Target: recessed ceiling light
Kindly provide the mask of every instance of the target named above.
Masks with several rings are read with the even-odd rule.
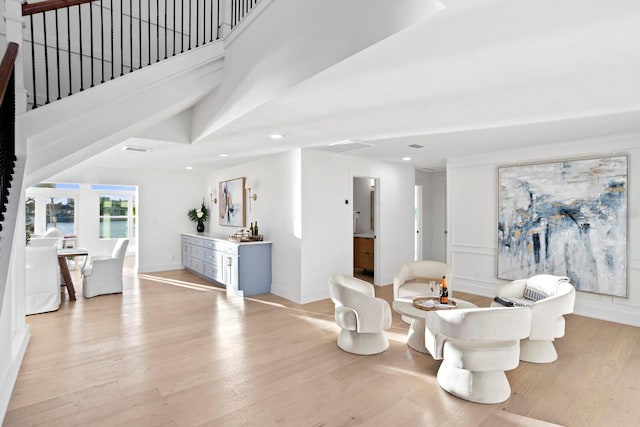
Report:
[[[229,155],[225,153],[221,153],[220,155],[219,153],[219,157],[225,158],[229,156]]]
[[[285,135],[280,133],[273,133],[275,134],[271,134],[268,136],[272,139],[280,139],[284,138]]]
[[[410,161],[411,159],[411,157],[405,156],[407,157],[403,157],[402,160],[405,161]]]
[[[185,169],[188,170],[193,170],[193,167],[191,166],[186,166]]]

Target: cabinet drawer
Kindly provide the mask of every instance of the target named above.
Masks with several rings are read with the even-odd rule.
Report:
[[[230,242],[218,241],[216,247],[217,251],[223,252],[227,255],[236,256],[238,255],[238,245],[232,242]]]
[[[183,236],[184,241],[192,245],[202,247],[203,245],[203,239],[197,237],[189,236]]]
[[[193,257],[188,260],[188,268],[198,273],[203,274],[203,261],[200,259],[194,259]]]
[[[194,258],[202,260],[204,259],[204,248],[203,248],[199,246],[192,246],[191,248],[191,252],[190,254],[192,258]]]
[[[211,249],[215,250],[216,248],[216,242],[215,240],[207,239],[202,239],[203,243],[203,247],[206,249]]]
[[[213,280],[218,281],[219,281],[219,268],[210,263],[203,263],[203,275]]]
[[[215,251],[211,249],[207,249],[206,246],[203,250],[203,260],[206,262],[211,263],[215,260],[217,256]]]

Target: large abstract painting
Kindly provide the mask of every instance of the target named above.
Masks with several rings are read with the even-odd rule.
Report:
[[[224,181],[219,183],[219,224],[225,226],[245,227],[245,178],[238,178],[232,180]]]
[[[543,273],[569,277],[578,290],[623,297],[627,296],[627,202],[628,198],[627,175],[627,156],[504,167],[498,169],[498,277],[511,280],[524,278]]]

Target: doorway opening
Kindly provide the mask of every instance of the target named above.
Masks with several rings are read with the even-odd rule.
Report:
[[[354,276],[373,284],[375,283],[376,228],[377,218],[377,182],[376,178],[370,177],[353,177],[353,246],[354,250],[353,259],[353,274]]]

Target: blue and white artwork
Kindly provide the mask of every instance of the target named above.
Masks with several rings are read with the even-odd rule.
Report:
[[[627,296],[627,207],[628,193],[626,156],[504,167],[498,169],[498,277],[511,280],[520,279],[543,273],[569,277],[577,290],[623,297]]]

